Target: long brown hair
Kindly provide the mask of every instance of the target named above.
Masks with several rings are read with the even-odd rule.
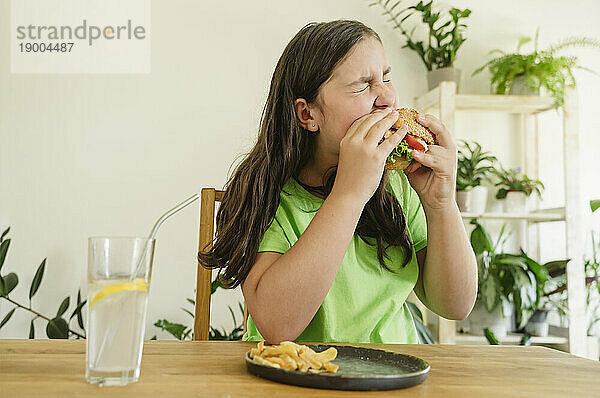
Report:
[[[198,260],[207,268],[219,268],[219,278],[225,286],[234,288],[245,280],[255,260],[262,237],[272,221],[280,202],[280,194],[287,180],[297,177],[310,160],[315,148],[314,134],[304,129],[297,118],[294,102],[296,98],[303,98],[309,103],[319,106],[319,90],[322,84],[328,80],[336,66],[349,54],[351,49],[363,39],[371,37],[381,41],[377,33],[360,22],[351,20],[338,20],[324,23],[311,23],[303,27],[292,39],[286,47],[278,62],[273,75],[267,100],[262,114],[257,142],[237,168],[226,184],[224,196],[216,216],[216,232],[212,248],[198,252]],[[396,198],[386,190],[388,177],[386,171],[375,194],[365,206],[355,231],[364,242],[374,245],[366,238],[374,238],[377,245],[378,261],[384,269],[391,270],[385,263],[386,251],[389,246],[400,246],[406,254],[403,266],[410,262],[412,255],[412,244],[406,229],[406,222],[400,205]],[[331,192],[336,172],[335,168],[324,176],[322,193],[325,197]]]

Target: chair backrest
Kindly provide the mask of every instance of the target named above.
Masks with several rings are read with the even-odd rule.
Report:
[[[212,271],[204,267],[198,261],[197,270],[196,297],[195,306],[194,340],[209,340],[210,316],[211,282]],[[215,207],[216,202],[221,202],[223,197],[224,191],[217,190],[213,188],[203,188],[201,191],[200,204],[200,216],[198,246],[198,251],[211,249],[214,235]],[[243,329],[245,334],[246,329],[247,313],[246,305],[244,303],[244,320]]]
[[[204,268],[198,260],[197,269],[197,277],[195,307],[194,340],[209,340],[210,314],[211,282],[212,273],[211,270]],[[222,200],[223,191],[219,191],[213,188],[204,188],[201,190],[200,205],[200,216],[198,246],[198,251],[209,250],[212,246],[214,234],[215,203]]]

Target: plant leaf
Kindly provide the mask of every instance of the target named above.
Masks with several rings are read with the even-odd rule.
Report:
[[[12,316],[16,309],[16,307],[9,311],[0,323],[0,329],[7,323]]]
[[[471,223],[475,225],[475,229],[472,231],[470,239],[474,252],[477,255],[482,253],[486,251],[491,252],[493,251],[492,242],[491,238],[486,230],[474,219]]]
[[[41,282],[44,272],[46,261],[46,259],[44,259],[38,268],[34,277],[32,281],[31,288],[30,286],[29,299],[30,299],[30,301],[37,291],[41,283]]]
[[[181,308],[182,310],[188,314],[193,318],[195,318],[194,314],[190,311],[182,307]]]
[[[69,328],[67,323],[62,317],[57,317],[50,320],[47,325],[46,329],[46,333],[49,338],[54,339],[68,339]]]
[[[69,319],[70,320],[78,314],[80,313],[84,305],[86,304],[87,300],[84,301],[79,303],[78,303],[76,307],[72,313]]]
[[[67,310],[69,306],[70,298],[70,297],[67,296],[63,301],[59,307],[56,317],[61,317]]]
[[[519,345],[524,346],[530,346],[532,342],[531,335],[527,334],[529,333],[524,333],[520,341]]]
[[[7,235],[10,230],[10,227],[9,227],[1,234],[0,238],[0,242],[2,242],[3,241],[5,236]]]
[[[195,301],[189,298],[186,298],[187,301],[191,304],[195,306]]]
[[[499,342],[492,331],[488,328],[485,328],[484,330],[484,334],[490,345],[499,345]]]
[[[35,337],[35,333],[34,322],[35,318],[33,319],[32,319],[30,324],[29,339],[34,339]]]
[[[418,320],[422,322],[423,318],[422,317],[422,313],[420,310],[414,303],[406,301],[407,306],[408,306],[410,311],[413,316],[413,318],[417,318]]]
[[[80,328],[85,332],[84,324],[83,323],[82,310],[84,306],[87,302],[87,299],[82,302],[81,301],[81,296],[80,289],[78,290],[77,303],[78,303],[75,311],[74,312],[77,316],[77,321]],[[70,319],[72,319],[72,315]]]
[[[4,296],[5,288],[5,284],[4,280],[2,276],[0,276],[0,296]]]
[[[5,239],[0,245],[0,270],[2,269],[7,253],[11,240],[12,239]]]
[[[183,340],[183,335],[187,327],[185,325],[174,323],[172,323],[167,320],[159,320],[153,325],[159,328],[164,331],[166,331],[172,335],[179,340]]]
[[[217,277],[211,284],[211,295],[219,288],[223,288],[223,286]]]
[[[81,310],[77,313],[77,321],[80,328],[84,331],[85,331]],[[87,298],[82,304],[82,309],[86,302],[87,302]]]
[[[591,200],[590,203],[590,207],[592,212],[595,212],[599,207],[600,209],[600,199],[595,199],[597,200]]]
[[[406,301],[406,303],[413,317],[413,319],[417,332],[418,337],[421,344],[436,344],[428,328],[423,324],[422,319],[422,314],[418,307],[413,303]]]
[[[482,282],[481,291],[481,297],[483,301],[484,306],[487,311],[491,313],[496,306],[499,301],[498,289],[499,289],[498,283],[495,278],[495,277],[490,274],[486,280]]]
[[[17,274],[13,273],[11,273],[3,277],[4,283],[4,289],[2,289],[4,293],[2,293],[6,296],[17,286],[18,282],[18,278]]]
[[[235,316],[235,315],[231,307],[232,306],[228,306],[228,308],[233,319],[234,328],[236,325],[237,327],[237,322]]]

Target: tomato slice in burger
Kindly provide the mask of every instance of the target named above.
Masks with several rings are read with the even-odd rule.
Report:
[[[407,134],[404,138],[404,139],[407,143],[410,146],[417,150],[421,151],[425,151],[425,146],[415,138],[412,136]]]

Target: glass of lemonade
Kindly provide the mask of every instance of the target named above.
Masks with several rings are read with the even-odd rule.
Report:
[[[86,378],[88,382],[103,385],[125,385],[135,382],[139,379],[142,354],[148,295],[155,243],[154,239],[135,237],[91,237],[88,242],[88,306],[86,352]]]

